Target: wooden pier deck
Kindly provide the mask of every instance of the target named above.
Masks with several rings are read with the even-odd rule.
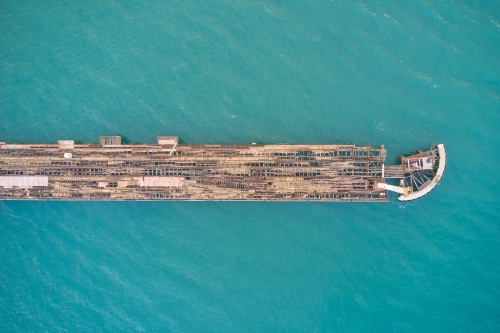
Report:
[[[386,191],[376,185],[384,182],[382,171],[386,153],[384,148],[359,147],[354,145],[257,145],[200,145],[178,144],[177,137],[158,137],[158,144],[143,144],[121,145],[118,137],[101,137],[100,144],[75,144],[70,140],[61,141],[57,144],[0,144],[0,199],[93,200],[255,200],[284,201],[288,200],[333,201],[387,201]]]

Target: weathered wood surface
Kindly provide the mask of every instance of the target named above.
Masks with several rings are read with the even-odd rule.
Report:
[[[382,178],[382,167],[385,157],[385,148],[358,147],[350,145],[178,145],[174,142],[170,145],[151,144],[110,146],[69,144],[65,141],[59,144],[0,145],[0,199],[84,199],[107,200],[296,200],[337,201],[387,201],[385,190],[378,188],[376,183],[385,182]],[[31,176],[48,176],[48,186],[24,186],[1,187],[1,177],[26,177]]]

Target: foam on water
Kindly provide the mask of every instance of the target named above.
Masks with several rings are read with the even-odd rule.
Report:
[[[407,204],[253,203],[0,202],[0,331],[171,331],[175,332],[322,331],[498,331],[500,327],[499,239],[498,186],[500,103],[500,8],[497,2],[429,1],[395,3],[310,1],[130,1],[71,3],[52,1],[4,1],[0,7],[0,142],[54,142],[61,138],[96,142],[98,135],[123,133],[134,142],[153,142],[157,135],[178,135],[191,143],[319,142],[385,145],[391,162],[400,154],[442,142],[447,146],[448,164],[441,185],[422,200]]]

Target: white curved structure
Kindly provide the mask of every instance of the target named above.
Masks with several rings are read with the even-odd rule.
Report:
[[[414,191],[412,187],[407,187],[395,186],[384,183],[377,184],[378,187],[383,189],[401,194],[398,198],[398,200],[403,201],[411,201],[420,198],[424,196],[434,189],[438,184],[444,172],[445,167],[446,163],[446,153],[445,148],[443,144],[436,145],[439,156],[439,161],[435,176],[424,183],[419,187],[417,191]]]
[[[443,144],[438,144],[437,146],[439,154],[439,163],[437,171],[435,177],[430,181],[426,182],[423,186],[419,188],[419,190],[410,194],[406,196],[402,195],[397,198],[401,201],[409,201],[417,199],[422,197],[427,194],[437,186],[440,180],[443,175],[446,163],[446,153],[445,148]]]

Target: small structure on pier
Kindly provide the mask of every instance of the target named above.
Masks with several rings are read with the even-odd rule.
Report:
[[[121,137],[119,136],[101,136],[99,141],[102,146],[117,146],[121,145]]]

